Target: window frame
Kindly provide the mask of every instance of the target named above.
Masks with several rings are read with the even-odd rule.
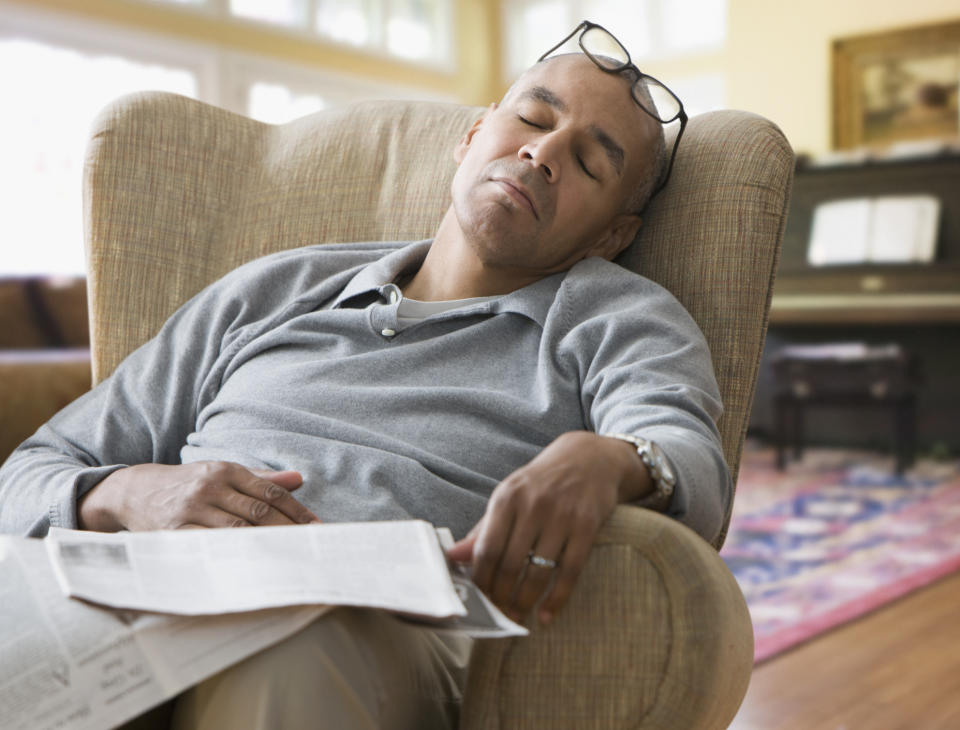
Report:
[[[437,54],[419,59],[391,53],[389,49],[387,27],[392,14],[388,11],[395,0],[370,0],[377,6],[376,23],[371,36],[371,42],[363,44],[354,44],[337,39],[321,31],[317,26],[318,0],[304,0],[305,12],[299,24],[291,25],[266,21],[233,13],[230,9],[230,0],[202,0],[198,3],[181,3],[170,0],[123,0],[130,4],[143,4],[184,12],[194,12],[220,22],[236,24],[257,30],[288,35],[305,41],[326,44],[346,50],[362,53],[389,62],[397,62],[430,69],[444,68],[456,74],[458,61],[452,40],[457,27],[457,0],[437,0],[438,5],[433,18],[437,32],[436,43]]]
[[[62,17],[48,10],[27,10],[3,4],[0,16],[0,38],[25,39],[48,45],[72,49],[90,56],[108,56],[113,55],[147,64],[154,63],[167,66],[181,67],[194,72],[197,82],[197,97],[214,104],[219,102],[220,66],[214,50],[201,44],[131,29],[105,21],[93,21],[82,18],[71,19],[70,24],[65,24]]]

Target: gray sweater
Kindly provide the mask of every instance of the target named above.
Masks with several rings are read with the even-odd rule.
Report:
[[[494,486],[564,432],[582,429],[639,434],[659,442],[676,468],[679,483],[669,513],[711,541],[717,536],[732,490],[715,426],[721,407],[707,346],[698,328],[680,304],[662,287],[597,257],[497,299],[433,316],[406,328],[397,322],[397,305],[383,295],[389,282],[419,267],[431,242],[413,244],[368,243],[315,246],[274,254],[243,266],[201,292],[171,317],[155,338],[130,355],[106,381],[64,409],[12,454],[0,471],[0,532],[43,536],[51,525],[77,527],[76,500],[114,470],[126,465],[226,460],[252,467],[299,470],[305,483],[294,495],[326,522],[418,518],[449,527],[459,539],[479,520]]]

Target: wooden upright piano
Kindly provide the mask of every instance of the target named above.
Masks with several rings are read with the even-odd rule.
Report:
[[[960,323],[960,150],[945,148],[938,154],[924,157],[867,161],[826,166],[798,163],[771,313],[771,324],[835,324],[846,323],[881,324]],[[807,262],[807,251],[814,211],[818,204],[835,199],[910,194],[931,194],[941,201],[941,213],[935,260],[929,264],[866,264],[812,267]]]
[[[960,315],[960,148],[944,148],[939,153],[909,158],[852,161],[827,165],[798,162],[778,273],[772,300],[770,327],[751,420],[751,431],[760,436],[773,434],[775,389],[772,368],[773,357],[785,346],[856,341],[871,346],[899,345],[917,359],[922,377],[917,400],[917,434],[919,453],[960,454]],[[933,262],[927,263],[812,266],[808,262],[808,249],[815,210],[820,203],[847,198],[921,194],[936,196],[940,202],[940,220]],[[807,429],[810,443],[886,449],[889,443],[889,425],[866,411],[849,413],[838,407],[834,413],[812,414]]]

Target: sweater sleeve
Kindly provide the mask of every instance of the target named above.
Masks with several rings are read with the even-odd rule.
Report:
[[[581,381],[582,408],[587,426],[598,434],[629,433],[655,441],[667,455],[677,474],[677,485],[667,513],[711,542],[718,538],[732,493],[732,484],[716,423],[723,411],[708,345],[693,319],[668,291],[648,280],[623,270],[603,276],[604,297],[597,297],[595,287],[590,291],[578,291],[578,279],[573,280],[564,301],[572,316],[564,347],[575,360]],[[594,259],[583,264],[606,269],[615,265]]]
[[[77,528],[77,500],[112,472],[125,466],[147,463],[178,464],[180,451],[193,429],[199,412],[216,394],[232,353],[254,334],[303,303],[297,292],[309,291],[317,273],[316,256],[305,251],[276,254],[238,268],[191,299],[168,320],[156,336],[125,359],[110,377],[58,413],[12,453],[0,470],[0,532],[43,537],[51,526]]]

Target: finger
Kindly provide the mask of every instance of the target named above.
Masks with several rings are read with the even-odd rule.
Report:
[[[490,595],[493,601],[499,606],[509,608],[518,586],[524,580],[529,567],[529,554],[533,545],[537,542],[540,525],[528,515],[526,519],[516,519],[509,536],[507,545],[501,556],[494,575]]]
[[[293,497],[287,489],[268,480],[261,478],[239,466],[237,471],[231,477],[230,484],[235,490],[265,505],[266,508],[248,502],[232,500],[230,506],[224,505],[229,511],[257,525],[277,525],[300,524],[320,521],[317,516]],[[232,508],[239,505],[239,512]]]
[[[467,536],[453,545],[447,550],[446,555],[449,560],[460,563],[470,563],[473,557],[474,547],[478,536],[472,531]]]
[[[194,508],[191,512],[189,519],[178,527],[178,529],[217,528],[248,527],[253,526],[251,522],[229,511],[223,509],[212,503],[207,503]]]
[[[279,471],[264,469],[250,469],[249,471],[256,476],[271,482],[292,491],[303,485],[303,478],[301,474],[294,470],[285,470]]]
[[[266,488],[255,482],[270,486],[271,491],[287,493],[283,488],[261,480],[246,471],[246,480],[242,468],[227,466],[220,468],[215,478],[201,484],[192,498],[185,506],[184,523],[193,523],[208,527],[229,527],[250,525],[281,524],[292,524],[290,519],[272,507],[268,501],[247,493],[252,491],[262,497]]]
[[[534,564],[528,556],[528,564],[524,573],[523,578],[513,594],[510,611],[520,616],[526,616],[535,605],[538,600],[542,598],[554,579],[559,568]],[[558,567],[563,560],[563,545],[564,539],[559,530],[552,530],[541,536],[532,552],[536,556],[556,562]]]
[[[557,612],[562,608],[570,596],[586,562],[593,543],[592,536],[581,535],[571,540],[567,545],[557,569],[554,581],[538,610],[538,619],[545,624],[549,623]]]
[[[298,524],[288,516],[274,507],[267,501],[253,497],[230,486],[226,486],[223,492],[215,502],[214,506],[233,517],[236,521],[244,521],[256,526],[276,526]]]
[[[512,528],[513,517],[510,511],[504,507],[502,501],[494,499],[489,505],[487,512],[482,520],[473,548],[472,578],[477,587],[492,598],[493,579],[505,547],[507,538]]]

